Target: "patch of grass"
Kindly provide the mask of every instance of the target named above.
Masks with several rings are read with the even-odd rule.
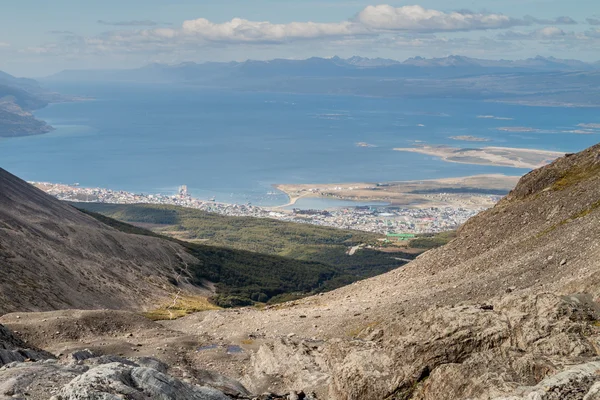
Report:
[[[600,200],[599,200],[586,209],[585,209],[578,213],[573,215],[570,219],[574,220],[580,218],[584,217],[588,215],[592,212],[599,208],[600,208]]]
[[[583,165],[579,167],[579,165],[568,170],[551,186],[551,190],[558,191],[563,190],[569,187],[598,176],[600,175],[600,164],[592,166]]]
[[[193,313],[211,310],[216,310],[220,308],[209,301],[206,297],[196,296],[185,296],[177,299],[174,303],[166,304],[154,310],[143,313],[144,316],[154,321],[163,320],[168,320],[177,319]]]
[[[456,237],[456,231],[449,231],[435,234],[420,234],[414,239],[409,242],[409,247],[417,249],[431,249],[443,246],[452,240]]]
[[[367,324],[359,325],[349,330],[348,329],[347,336],[356,339],[360,338],[361,334],[366,330],[370,328],[374,328],[380,324],[380,321],[373,321]]]
[[[269,300],[268,303],[269,305],[283,303],[287,302],[301,299],[308,296],[307,295],[306,293],[286,293],[274,297]]]
[[[544,230],[537,235],[536,234],[536,238],[542,237],[554,231],[559,227],[583,217],[588,215],[594,211],[600,208],[600,200],[587,207],[579,212],[572,215],[568,218],[563,220],[556,224]]]

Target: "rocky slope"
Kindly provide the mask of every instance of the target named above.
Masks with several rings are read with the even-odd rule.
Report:
[[[597,364],[600,335],[597,299],[600,293],[600,144],[576,155],[570,155],[525,176],[514,191],[492,209],[470,220],[460,231],[457,238],[445,247],[428,252],[401,269],[327,294],[264,311],[246,309],[239,313],[221,312],[194,315],[172,323],[171,328],[187,332],[199,331],[223,335],[230,341],[256,337],[256,350],[239,378],[252,390],[271,388],[316,388],[329,399],[488,399],[513,396],[521,397],[540,390],[537,386],[544,379],[568,370],[587,371],[565,381],[551,380],[552,389],[536,398],[582,398],[600,378]],[[572,397],[566,395],[577,387]]]
[[[0,292],[0,314],[16,310],[49,310],[65,308],[110,308],[139,309],[159,303],[181,288],[193,293],[202,294],[208,291],[185,284],[185,276],[180,277],[180,270],[197,261],[176,244],[156,238],[122,233],[107,226],[69,206],[58,201],[5,171],[0,169]],[[172,284],[177,278],[182,282],[179,288]]]

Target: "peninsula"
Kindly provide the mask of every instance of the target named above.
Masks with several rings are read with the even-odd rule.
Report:
[[[487,142],[491,141],[491,139],[469,135],[462,135],[458,136],[452,136],[448,138],[459,141],[481,142]]]
[[[508,176],[500,174],[488,174],[463,177],[426,180],[402,181],[379,183],[372,182],[321,184],[278,184],[273,187],[287,194],[290,199],[289,205],[294,205],[299,199],[307,197],[326,198],[362,202],[384,202],[389,204],[388,208],[403,207],[418,209],[434,207],[452,207],[469,209],[493,207],[499,196],[506,194],[517,184],[520,176]]]
[[[419,147],[407,148],[395,148],[396,151],[419,153],[438,157],[445,161],[450,162],[468,164],[487,165],[528,169],[532,169],[539,168],[548,164],[554,160],[564,155],[564,153],[560,152],[532,149],[518,148],[496,147],[468,148],[458,148],[447,146],[438,146],[424,145]]]

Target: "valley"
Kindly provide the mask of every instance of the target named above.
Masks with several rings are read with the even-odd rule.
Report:
[[[90,393],[133,393],[132,384],[140,391],[170,390],[213,399],[249,398],[364,399],[526,399],[583,398],[598,386],[598,353],[600,306],[597,302],[599,279],[598,213],[600,145],[576,154],[566,156],[524,176],[516,187],[495,206],[466,222],[447,245],[427,252],[399,269],[331,291],[281,304],[197,312],[178,319],[153,322],[135,312],[112,310],[37,313],[13,312],[0,317],[0,323],[22,336],[26,343],[7,332],[0,339],[7,350],[0,350],[2,359],[19,359],[18,349],[29,352],[33,361],[0,367],[0,388],[6,393],[31,393],[35,399],[52,394],[48,381],[57,382],[57,395],[71,397],[74,390],[86,390]],[[42,193],[11,179],[10,186],[28,195],[30,209],[49,217],[73,209],[69,220],[89,227],[101,223]],[[121,225],[119,235],[133,235],[130,240],[164,240],[130,225]],[[105,212],[133,220],[138,212],[123,206],[106,206]],[[37,383],[26,379],[34,370],[48,378]],[[71,223],[63,235],[71,236],[78,226]],[[5,224],[14,228],[14,219],[2,218]],[[16,265],[4,256],[2,266]],[[4,226],[4,235],[17,235]],[[181,224],[192,232],[191,221]],[[8,192],[4,182],[1,194]]]

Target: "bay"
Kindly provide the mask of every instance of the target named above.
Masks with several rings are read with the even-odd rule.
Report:
[[[458,147],[500,146],[576,152],[596,143],[599,136],[568,133],[580,129],[579,124],[599,123],[597,110],[592,108],[535,107],[456,99],[411,99],[221,91],[181,85],[86,84],[51,87],[58,92],[93,97],[93,101],[55,104],[36,112],[36,116],[48,122],[57,129],[46,135],[0,139],[0,166],[27,180],[80,184],[87,187],[101,187],[140,193],[173,193],[184,183],[195,197],[220,201],[264,205],[281,205],[288,201],[287,196],[272,188],[273,183],[312,183],[377,182],[453,177],[487,173],[525,174],[525,169],[450,163],[426,155],[393,151],[394,147],[410,147],[416,144],[448,145]],[[451,136],[474,136],[488,138],[488,142],[467,142],[452,140]],[[498,130],[504,127],[533,128],[519,132]]]

